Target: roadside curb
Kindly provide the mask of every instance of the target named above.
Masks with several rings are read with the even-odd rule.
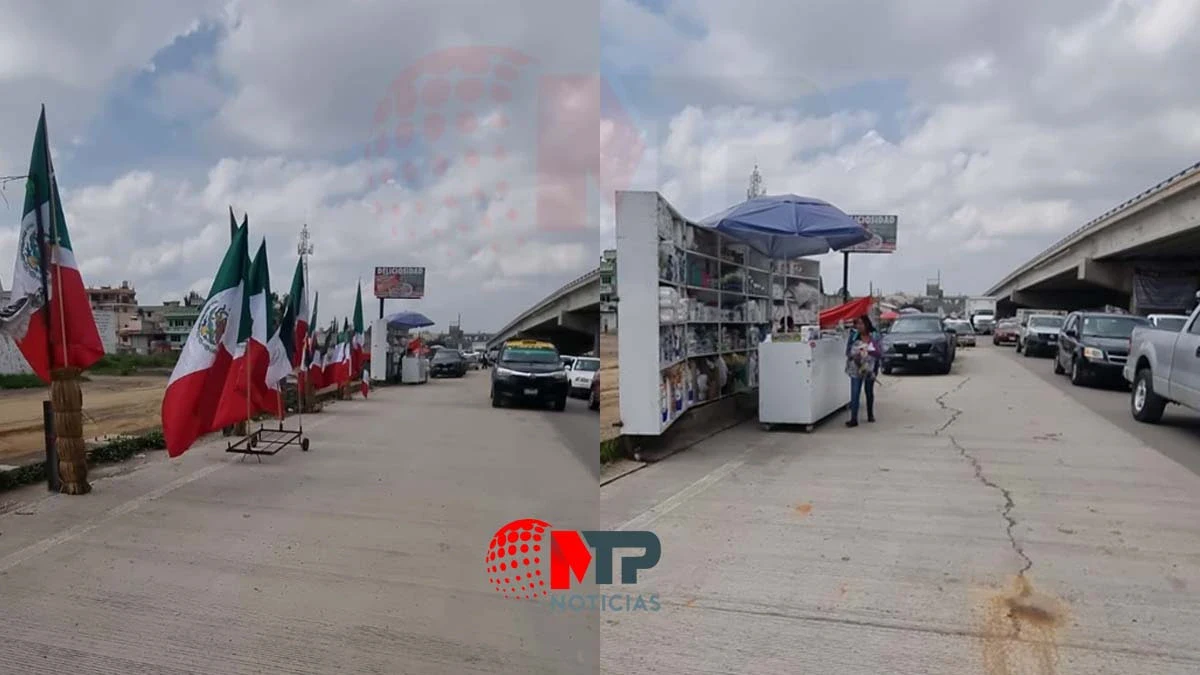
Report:
[[[611,483],[619,479],[637,472],[649,465],[649,463],[630,459],[622,459],[617,461],[628,465],[620,469],[618,469],[608,476],[601,478],[600,485],[602,487]]]

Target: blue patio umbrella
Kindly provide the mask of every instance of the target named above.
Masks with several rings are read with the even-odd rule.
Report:
[[[407,330],[435,325],[434,322],[421,313],[413,311],[403,311],[387,316],[386,319],[388,328],[395,330]]]
[[[700,221],[699,226],[710,228],[739,240],[771,258],[784,259],[827,253],[831,250],[840,250],[869,240],[872,235],[865,227],[833,205],[818,199],[790,194],[758,197],[748,200]]]

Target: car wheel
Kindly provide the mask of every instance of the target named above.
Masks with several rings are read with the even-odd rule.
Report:
[[[1158,423],[1161,419],[1165,409],[1167,401],[1153,391],[1152,377],[1150,369],[1144,368],[1137,372],[1131,393],[1131,410],[1133,418],[1140,422],[1151,424]]]
[[[940,374],[946,375],[950,373],[952,369],[952,360],[947,360],[941,367],[939,370]]]
[[[502,403],[500,398],[497,394],[494,387],[491,392],[491,403],[493,408],[498,408],[502,407]]]
[[[1056,353],[1054,357],[1053,370],[1054,374],[1059,375],[1065,374],[1066,372],[1061,363],[1060,355]]]
[[[1029,359],[1032,355],[1031,350],[1027,347],[1026,347],[1023,352],[1023,356]]]
[[[565,410],[567,402],[567,396],[563,396],[554,401],[553,409],[560,412]]]
[[[1085,368],[1080,363],[1079,358],[1074,358],[1071,363],[1070,376],[1071,383],[1076,386],[1082,386],[1085,379]]]
[[[886,375],[891,375],[893,372],[893,367],[890,365],[883,365],[881,368],[882,373]]]

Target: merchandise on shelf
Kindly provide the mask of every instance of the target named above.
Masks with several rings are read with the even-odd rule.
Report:
[[[660,368],[669,364],[675,363],[685,358],[685,326],[679,325],[662,325],[659,332],[659,362]]]
[[[623,192],[618,193],[617,217],[618,281],[622,289],[622,302],[618,304],[621,351],[621,418],[625,432],[634,435],[659,434],[686,410],[756,386],[759,382],[757,350],[781,311],[794,319],[804,317],[799,302],[789,288],[804,283],[815,289],[819,285],[817,261],[776,261],[714,230],[697,227],[681,217],[657,193]],[[657,354],[648,345],[653,334],[658,338]],[[804,323],[816,323],[816,314]]]

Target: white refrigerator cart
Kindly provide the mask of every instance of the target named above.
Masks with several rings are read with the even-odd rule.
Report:
[[[767,431],[775,425],[804,425],[807,432],[816,424],[849,404],[849,379],[845,372],[845,336],[833,335],[809,340],[775,340],[759,344],[759,396],[758,419]]]

